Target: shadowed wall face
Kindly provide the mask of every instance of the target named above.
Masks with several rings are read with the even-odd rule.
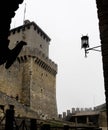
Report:
[[[4,16],[3,15],[5,16],[1,19],[3,20],[0,20],[0,65],[5,64],[3,63],[7,62],[8,57],[9,59],[10,51],[8,47],[9,45],[9,41],[8,39],[10,28],[11,20],[15,15],[15,11],[19,8],[19,4],[20,4],[24,1],[22,0],[13,0],[7,1],[3,0],[2,2],[1,0],[0,9],[0,16]],[[12,55],[11,59],[13,57]],[[8,68],[7,66],[6,68]]]
[[[106,100],[107,116],[108,119],[108,0],[96,0],[97,8],[97,12],[99,20],[99,23],[100,37],[102,49],[102,53],[103,67],[104,76],[105,92]]]

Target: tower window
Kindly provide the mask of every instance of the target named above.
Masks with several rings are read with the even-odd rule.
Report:
[[[18,34],[20,32],[20,28],[18,28],[17,30]]]
[[[39,34],[40,32],[38,29],[37,33]]]
[[[21,61],[24,61],[23,57],[21,55]]]
[[[24,59],[27,60],[27,58],[28,57],[24,56]]]
[[[24,28],[23,26],[22,31],[25,31],[25,27]]]
[[[41,31],[41,36],[42,38],[43,34]]]
[[[36,26],[35,25],[34,30],[36,30]]]
[[[15,31],[13,31],[13,34],[15,34]]]
[[[41,94],[43,91],[43,89],[41,89]]]
[[[40,48],[42,48],[42,45],[40,43]]]
[[[27,29],[30,29],[30,26],[28,24]]]

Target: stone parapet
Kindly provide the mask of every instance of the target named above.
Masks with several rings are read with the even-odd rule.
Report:
[[[4,105],[5,109],[7,109],[8,105],[14,105],[15,109],[15,116],[22,117],[34,118],[38,118],[39,117],[37,112],[35,112],[28,107],[17,101],[15,100],[17,99],[14,99],[7,95],[1,92],[0,93],[0,105]]]
[[[57,73],[57,64],[55,64],[52,60],[47,57],[40,51],[36,48],[32,48],[32,49],[28,47],[25,47],[22,51],[21,53],[17,59],[19,62],[20,64],[20,62],[24,62],[28,60],[29,58],[33,58],[35,63],[36,63],[47,71],[54,75],[54,77]]]
[[[30,29],[31,26],[33,26],[35,31],[45,40],[49,42],[51,40],[47,34],[35,23],[33,22],[26,22],[26,20],[24,25],[23,25],[10,30],[10,34],[8,35],[14,35],[16,33],[24,32],[25,30]]]

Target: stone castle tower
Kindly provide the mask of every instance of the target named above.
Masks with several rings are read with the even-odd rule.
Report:
[[[1,70],[0,77],[0,91],[5,94],[11,97],[15,97],[17,94],[19,98],[19,102],[27,106],[32,110],[39,113],[41,115],[39,116],[50,118],[56,118],[57,116],[56,92],[56,82],[57,66],[54,62],[49,59],[49,43],[51,39],[48,36],[36,23],[26,20],[23,25],[18,27],[11,30],[10,29],[9,41],[10,39],[10,44],[9,48],[12,49],[17,43],[17,41],[21,41],[22,40],[28,43],[26,44],[28,45],[24,46],[24,47],[14,63],[7,71],[4,66],[4,65],[0,66],[0,72]]]

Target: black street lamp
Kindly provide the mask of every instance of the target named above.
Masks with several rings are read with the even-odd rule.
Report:
[[[96,49],[102,46],[97,46],[90,48],[89,47],[89,38],[86,34],[86,36],[82,36],[81,39],[81,48],[84,48],[85,52],[85,57],[87,57],[87,53],[88,54],[90,50],[101,52],[101,50],[98,50]]]

